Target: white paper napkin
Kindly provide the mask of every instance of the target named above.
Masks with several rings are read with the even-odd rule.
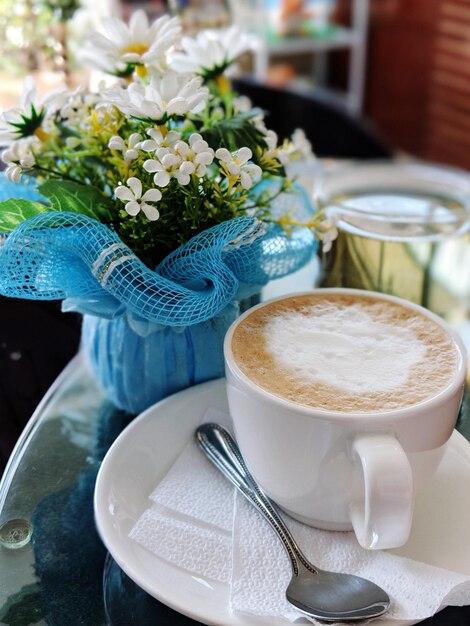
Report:
[[[290,563],[281,544],[267,522],[230,484],[205,457],[195,442],[190,442],[164,478],[150,495],[151,506],[137,522],[129,536],[159,557],[193,574],[230,584],[230,611],[254,617],[266,617],[289,621],[306,620],[285,598],[285,591],[291,575]],[[371,551],[360,548],[352,532],[332,532],[313,529],[285,516],[286,523],[309,559],[320,568],[357,574],[373,581],[385,589],[393,601],[386,620],[424,619],[436,613],[442,605],[470,605],[470,577],[399,556],[385,551]],[[202,421],[214,421],[230,427],[230,419],[224,414],[210,408]],[[379,626],[381,619],[373,622]]]

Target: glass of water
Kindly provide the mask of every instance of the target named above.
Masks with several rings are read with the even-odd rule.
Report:
[[[443,317],[461,333],[470,347],[470,175],[460,170],[419,163],[385,162],[341,165],[331,168],[320,176],[316,186],[317,199],[327,215],[337,220],[338,237],[328,253],[321,252],[321,286],[360,288],[392,294],[420,304]]]

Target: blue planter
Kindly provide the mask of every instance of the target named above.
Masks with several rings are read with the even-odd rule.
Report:
[[[226,331],[238,314],[239,306],[234,302],[215,317],[205,322],[181,328],[150,326],[139,328],[131,327],[126,316],[110,320],[90,315],[84,315],[82,335],[82,346],[93,372],[107,396],[117,407],[136,414],[169,395],[188,387],[224,375],[223,342]]]

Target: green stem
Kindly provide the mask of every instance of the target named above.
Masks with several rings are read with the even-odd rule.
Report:
[[[247,210],[256,209],[260,207],[261,206],[269,206],[273,201],[274,200],[282,194],[285,190],[282,186],[276,193],[272,195],[266,200],[260,203],[253,204],[245,207],[243,207]]]
[[[63,172],[40,166],[34,166],[33,171],[41,172],[53,175],[54,176],[61,179],[65,179],[74,182],[80,182],[69,176]]]
[[[231,93],[227,93],[222,95],[222,98],[224,105],[226,113],[226,118],[230,119],[233,115],[232,98]]]

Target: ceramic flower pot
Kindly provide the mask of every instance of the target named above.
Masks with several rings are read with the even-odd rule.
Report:
[[[88,314],[83,317],[82,346],[91,368],[108,398],[118,407],[134,414],[139,413],[158,401],[173,393],[196,384],[224,375],[223,340],[228,327],[237,316],[239,308],[236,303],[232,303],[219,314],[208,321],[180,328],[144,324],[143,328],[129,322],[125,316],[110,320]]]

